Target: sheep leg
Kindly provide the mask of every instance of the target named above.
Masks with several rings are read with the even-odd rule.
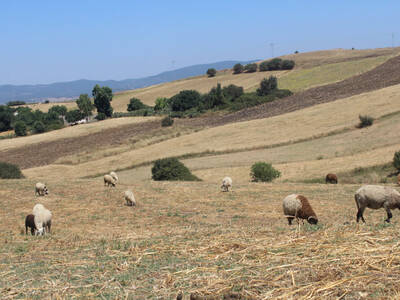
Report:
[[[288,225],[292,225],[292,220],[295,218],[291,217],[287,217],[288,223]]]
[[[364,224],[365,222],[365,220],[363,216],[363,211],[364,213],[365,208],[359,208],[357,214],[357,222],[358,224],[360,217]]]
[[[388,223],[390,223],[390,219],[392,218],[392,214],[390,208],[386,207],[387,217],[387,219],[385,221]]]
[[[51,233],[51,219],[47,224],[48,232]]]

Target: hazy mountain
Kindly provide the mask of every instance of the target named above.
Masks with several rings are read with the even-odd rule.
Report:
[[[78,97],[81,93],[86,93],[90,95],[95,84],[112,88],[114,92],[119,91],[140,88],[171,81],[205,74],[208,68],[214,68],[218,70],[232,68],[237,63],[247,64],[256,60],[242,62],[238,61],[225,61],[207,64],[195,65],[161,73],[157,75],[135,79],[127,79],[119,81],[111,80],[102,81],[94,80],[88,80],[84,79],[68,82],[63,82],[48,84],[26,85],[0,85],[0,103],[5,103],[14,100],[22,100],[27,102],[38,101],[46,99],[63,98],[71,98]]]

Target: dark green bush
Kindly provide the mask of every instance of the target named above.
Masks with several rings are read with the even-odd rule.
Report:
[[[70,123],[76,122],[86,117],[84,115],[79,109],[73,109],[75,110],[68,111],[65,116],[66,121]]]
[[[370,126],[373,124],[374,120],[371,116],[365,115],[364,116],[360,115],[359,114],[360,123],[358,125],[359,128],[362,128]]]
[[[264,61],[260,63],[259,67],[259,71],[263,72],[264,71],[268,71],[269,69],[269,61]]]
[[[295,64],[296,63],[292,60],[283,60],[282,62],[281,69],[284,70],[290,70],[294,68]]]
[[[100,121],[103,120],[104,120],[108,117],[105,115],[105,113],[100,112],[100,114],[99,112],[95,118]]]
[[[167,127],[172,126],[174,122],[173,118],[172,118],[169,116],[165,117],[164,117],[161,122],[161,126],[163,127]]]
[[[393,159],[393,165],[399,172],[400,170],[400,151],[396,151],[398,152],[395,152]]]
[[[243,72],[244,68],[242,64],[238,63],[234,65],[233,70],[233,74],[239,74]]]
[[[269,182],[276,178],[280,177],[281,173],[277,170],[273,168],[271,164],[263,162],[258,162],[252,165],[250,175],[252,179],[252,181],[259,182]]]
[[[218,82],[217,87],[213,87],[208,94],[202,96],[202,103],[205,109],[208,109],[220,106],[224,104],[225,103],[224,96],[221,86]]]
[[[168,180],[169,181],[199,181],[200,179],[193,175],[187,167],[176,158],[166,158],[164,159],[160,159],[155,161],[152,169],[152,179],[158,181]]]
[[[3,179],[15,179],[24,178],[24,177],[19,167],[19,166],[9,163],[4,162],[0,162],[0,178]]]
[[[13,109],[7,106],[1,105],[0,106],[0,132],[2,131],[6,131],[12,129],[11,124],[14,116],[13,115]]]
[[[174,111],[185,111],[192,108],[199,106],[201,100],[201,96],[200,93],[194,90],[184,90],[170,98],[171,108]]]
[[[11,101],[7,102],[7,106],[14,106],[25,105],[26,103],[25,101],[21,101],[15,100],[17,101]]]
[[[215,76],[217,72],[215,68],[209,68],[206,73],[208,76],[209,77],[213,77]]]
[[[16,135],[19,136],[26,136],[27,134],[27,128],[26,124],[22,121],[17,121],[14,125],[14,130]]]
[[[37,133],[41,133],[45,132],[46,129],[44,124],[40,121],[36,121],[33,126],[33,128],[36,134]]]
[[[168,108],[169,104],[168,98],[159,97],[161,98],[157,98],[155,102],[154,110],[158,112],[160,111],[164,111]]]
[[[244,71],[248,73],[252,73],[257,71],[257,64],[255,63],[251,63],[246,65],[245,64]]]
[[[282,59],[278,58],[273,58],[275,59],[269,60],[267,66],[268,64],[268,70],[272,71],[273,70],[280,70],[282,67]]]
[[[58,115],[65,116],[67,112],[67,107],[63,105],[55,105],[51,107],[48,112],[50,113],[54,113],[53,112],[57,114]]]
[[[131,98],[127,108],[128,111],[133,111],[146,108],[147,106],[140,101],[142,100],[135,98]]]
[[[268,79],[266,78],[263,79],[260,84],[260,88],[258,89],[257,90],[257,95],[260,96],[265,96],[269,94],[273,91],[277,89],[277,78],[274,76],[270,76]]]
[[[222,91],[223,94],[226,99],[230,101],[233,101],[243,95],[244,92],[243,87],[237,86],[233,84],[230,84],[230,85],[223,88]]]

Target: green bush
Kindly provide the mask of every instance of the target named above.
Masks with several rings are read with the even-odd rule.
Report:
[[[55,105],[50,108],[48,112],[51,113],[57,113],[57,115],[65,116],[67,112],[67,107],[63,105]]]
[[[65,116],[66,121],[70,123],[76,122],[84,118],[86,116],[78,109],[73,109],[75,110],[68,111]]]
[[[400,151],[396,151],[398,152],[395,152],[393,159],[393,165],[399,172],[400,170]]]
[[[268,70],[272,71],[273,70],[280,70],[282,67],[282,59],[278,58],[273,58],[275,59],[270,60],[267,65],[268,65]]]
[[[100,121],[103,120],[105,120],[107,117],[105,113],[100,112],[100,114],[99,112],[95,118]]]
[[[155,102],[154,110],[158,112],[161,111],[163,111],[167,109],[169,105],[168,98],[159,97],[161,98],[157,98]]]
[[[26,103],[25,101],[21,101],[15,100],[17,101],[11,101],[7,102],[7,104],[5,105],[10,106],[14,106],[25,105]]]
[[[269,94],[273,91],[277,89],[277,78],[274,76],[270,76],[268,79],[266,78],[263,79],[260,84],[260,88],[258,89],[257,90],[257,95],[260,96],[265,96]]]
[[[167,158],[161,159],[155,161],[151,171],[152,171],[152,179],[158,181],[168,180],[169,181],[199,181],[200,179],[193,175],[187,167],[176,158]]]
[[[259,71],[263,72],[264,71],[268,71],[269,69],[269,65],[268,67],[269,61],[264,61],[260,63],[259,67]]]
[[[171,116],[166,116],[168,117],[163,118],[161,122],[161,126],[163,127],[167,127],[172,126],[174,122],[173,118],[169,117]]]
[[[209,68],[206,73],[207,73],[208,77],[213,77],[215,76],[217,72],[215,68]]]
[[[185,111],[192,108],[196,107],[200,104],[201,98],[201,97],[200,93],[194,90],[184,90],[170,98],[171,108],[174,111]]]
[[[257,71],[257,64],[255,63],[249,63],[251,64],[247,64],[244,68],[244,71],[248,73],[252,73]]]
[[[36,121],[33,126],[33,128],[36,134],[37,133],[41,133],[45,132],[45,128],[46,129],[44,124],[40,121]]]
[[[230,85],[223,88],[222,91],[222,92],[224,96],[227,100],[233,101],[243,95],[244,92],[243,87],[237,86],[233,84],[230,84]]]
[[[250,175],[252,179],[252,181],[259,182],[269,182],[276,178],[280,177],[281,173],[277,170],[273,168],[271,164],[263,162],[258,162],[252,165]]]
[[[142,103],[140,99],[135,98],[131,98],[127,108],[128,111],[133,111],[146,108],[146,105]]]
[[[359,128],[362,128],[370,126],[373,124],[374,120],[371,116],[365,115],[364,116],[360,115],[359,114],[360,123],[358,125]]]
[[[282,62],[281,69],[284,70],[290,70],[294,68],[295,64],[296,63],[292,60],[283,60]]]
[[[0,178],[3,179],[15,179],[24,178],[24,177],[19,167],[19,166],[9,163],[4,162],[0,162]]]
[[[239,74],[243,72],[244,68],[242,64],[238,63],[234,65],[233,70],[233,74]]]
[[[19,136],[26,136],[27,134],[27,128],[26,124],[22,121],[17,121],[14,126],[14,130],[16,135]]]

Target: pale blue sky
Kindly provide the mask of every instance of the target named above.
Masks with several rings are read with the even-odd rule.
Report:
[[[312,0],[306,1],[277,0],[273,1],[239,1],[234,0],[208,1],[173,1],[133,1],[73,0],[65,1],[1,0],[0,5],[0,84],[30,84],[69,81],[83,78],[96,80],[138,78],[189,65],[214,62],[224,60],[245,60],[271,57],[270,43],[274,43],[274,56],[300,51],[339,48],[369,48],[388,47],[392,45],[392,33],[395,33],[395,46],[400,44],[400,23],[399,19],[400,1],[345,0],[329,1]]]

